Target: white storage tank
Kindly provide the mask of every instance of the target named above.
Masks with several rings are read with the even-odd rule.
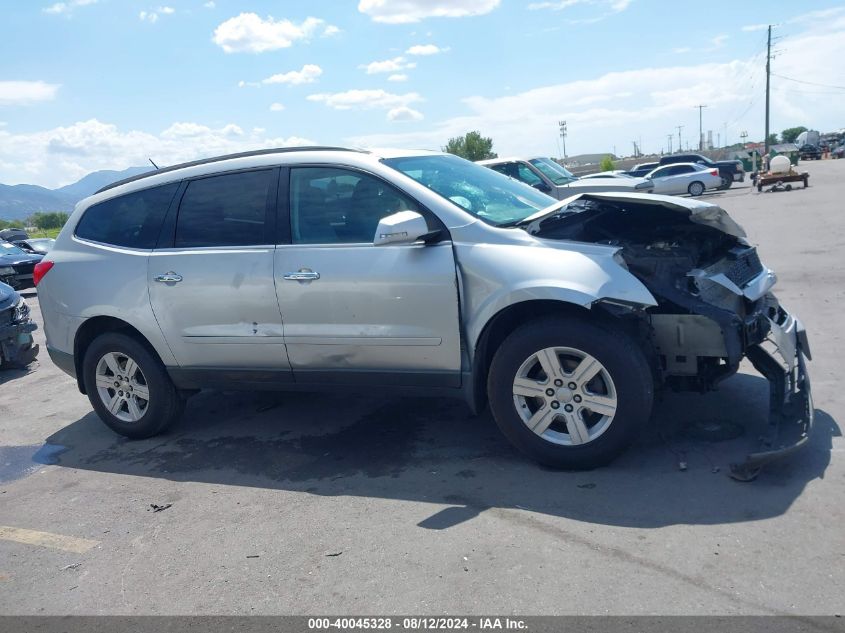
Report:
[[[790,159],[786,156],[782,155],[777,155],[770,160],[770,172],[774,174],[784,174],[789,172],[791,167]]]

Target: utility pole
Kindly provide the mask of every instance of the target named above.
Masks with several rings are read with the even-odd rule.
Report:
[[[683,125],[679,125],[678,127],[677,125],[678,133],[678,147],[679,151],[683,151],[682,140],[681,132],[683,127],[685,127]]]
[[[769,151],[770,117],[770,94],[771,54],[771,33],[772,27],[768,24],[767,50],[766,67],[766,87],[765,110],[765,138],[764,142],[765,146],[765,154],[768,155]]]
[[[639,147],[638,149],[637,141],[633,140],[630,142],[632,142],[634,149],[634,157],[637,158],[639,157]]]
[[[707,105],[698,105],[693,107],[699,108],[699,151],[702,151],[704,148],[704,142],[702,122],[702,115],[703,109],[707,107]]]
[[[566,151],[565,139],[567,135],[567,124],[565,120],[559,120],[559,127],[563,148],[563,157],[565,160],[567,156]]]
[[[668,150],[668,154],[672,154],[672,148],[673,134],[668,134],[667,136],[668,142],[668,146],[667,144]]]

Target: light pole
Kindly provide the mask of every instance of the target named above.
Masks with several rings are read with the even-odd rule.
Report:
[[[704,141],[702,121],[702,113],[704,108],[709,107],[706,105],[698,105],[693,107],[699,108],[699,151],[704,151]]]
[[[565,141],[567,134],[567,124],[565,120],[559,120],[559,126],[560,136],[562,141],[563,151],[563,159],[565,160],[567,156],[566,149]]]

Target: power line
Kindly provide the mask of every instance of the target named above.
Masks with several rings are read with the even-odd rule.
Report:
[[[841,90],[845,90],[845,86],[840,86],[828,84],[819,83],[796,79],[788,77],[775,73],[771,73],[771,75],[790,81],[798,83],[821,87],[837,89]]]

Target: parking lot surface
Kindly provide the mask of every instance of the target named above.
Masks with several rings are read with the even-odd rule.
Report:
[[[728,464],[754,449],[767,421],[768,383],[747,365],[712,394],[666,394],[636,445],[611,466],[590,472],[552,472],[527,461],[504,441],[487,413],[473,418],[458,401],[389,397],[379,393],[263,394],[204,392],[190,400],[183,421],[161,437],[136,442],[117,437],[98,420],[72,380],[52,365],[44,348],[28,371],[0,372],[0,614],[423,614],[446,613],[594,614],[841,614],[845,571],[845,469],[840,428],[845,418],[845,395],[842,388],[845,275],[845,216],[842,202],[845,161],[801,163],[811,174],[809,189],[759,194],[747,184],[704,197],[724,206],[748,231],[764,262],[778,272],[777,296],[806,324],[814,359],[810,366],[816,409],[816,429],[807,449],[769,467],[752,483],[736,483],[726,475]],[[713,431],[738,425],[745,431],[740,437],[717,442]],[[36,293],[27,293],[36,321],[41,323]]]

